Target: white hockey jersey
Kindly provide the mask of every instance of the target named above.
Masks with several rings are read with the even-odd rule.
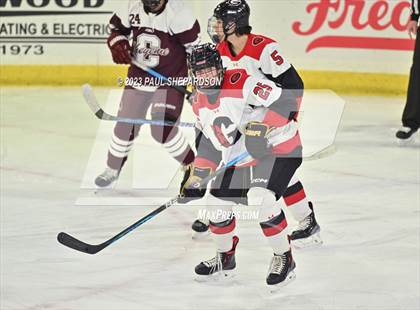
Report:
[[[289,113],[288,108],[294,109],[298,107],[281,107],[277,109],[271,109],[273,104],[277,105],[283,90],[273,82],[266,79],[261,79],[247,75],[245,70],[228,70],[225,75],[221,91],[215,102],[211,103],[206,95],[198,93],[193,100],[193,110],[197,117],[197,127],[211,143],[211,148],[221,152],[222,162],[226,163],[246,151],[244,134],[246,125],[252,121],[260,121],[277,128],[269,133],[269,142],[273,147],[273,154],[287,154],[301,146],[296,122],[288,118]],[[204,157],[207,166],[214,160],[198,149],[196,166],[199,166]],[[241,161],[238,165],[251,164],[254,160],[250,156]],[[215,168],[219,163],[213,162]]]
[[[280,45],[275,41],[262,35],[249,34],[247,42],[243,50],[238,55],[233,56],[226,40],[219,44],[217,48],[222,57],[223,64],[228,70],[233,69],[245,69],[248,75],[264,78],[270,76],[275,79],[289,69],[291,65],[280,53]]]

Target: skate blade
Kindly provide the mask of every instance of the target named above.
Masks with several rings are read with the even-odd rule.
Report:
[[[210,229],[204,232],[200,232],[192,231],[192,239],[195,240],[199,241],[201,240],[208,239],[208,238],[210,235]]]
[[[278,292],[284,287],[288,285],[296,279],[296,275],[294,271],[291,271],[287,276],[285,280],[280,283],[273,285],[268,285],[268,287],[269,293],[274,294]]]
[[[104,197],[102,198],[121,196],[128,197],[132,197],[133,195],[128,191],[118,190],[113,187],[109,187],[111,188],[97,188],[93,191],[93,195],[97,197]]]
[[[111,191],[115,190],[116,184],[117,182],[115,181],[104,187],[101,187],[95,184],[95,194],[110,192],[113,192]]]
[[[111,193],[113,189],[114,188],[110,186],[108,187],[97,187],[95,188],[93,193],[95,194],[93,195],[99,195],[104,196],[109,195],[110,191]]]
[[[317,233],[307,238],[292,240],[291,243],[294,249],[297,249],[310,248],[322,246],[323,242],[321,238],[320,233]]]
[[[236,274],[234,270],[225,270],[209,275],[200,275],[196,274],[194,279],[196,282],[203,283],[211,283],[224,282],[228,282],[234,278]]]
[[[397,137],[397,145],[401,147],[407,147],[416,146],[419,142],[420,144],[420,131],[419,131],[415,133],[409,138],[407,139],[398,139]]]

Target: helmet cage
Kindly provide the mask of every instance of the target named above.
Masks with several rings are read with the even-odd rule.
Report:
[[[207,43],[202,45],[196,46],[189,57],[189,68],[191,73],[193,77],[193,84],[198,90],[203,92],[220,89],[223,79],[224,74],[224,70],[221,57],[214,44]]]
[[[213,42],[213,43],[217,44],[221,42],[222,41],[219,35],[220,34],[220,30],[219,33],[217,30],[219,22],[217,18],[213,15],[208,19],[207,32]],[[223,28],[222,32],[225,33],[224,29]]]

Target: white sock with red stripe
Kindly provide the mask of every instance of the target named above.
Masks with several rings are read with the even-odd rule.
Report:
[[[287,222],[284,213],[276,202],[276,198],[274,193],[266,188],[251,188],[248,193],[248,204],[251,205],[260,207],[259,214],[259,221],[263,232],[272,248],[274,253],[278,254],[282,254],[290,249],[287,232]]]
[[[232,247],[232,239],[235,234],[236,220],[233,214],[232,202],[223,201],[215,197],[210,195],[208,198],[208,205],[207,209],[210,213],[209,227],[218,252],[225,252],[229,251]]]
[[[290,249],[290,243],[289,245],[287,226],[288,226],[286,218],[284,213],[281,209],[273,207],[274,208],[267,208],[260,211],[260,225],[263,232],[267,239],[275,254],[282,254]],[[277,214],[274,213],[277,211]]]
[[[306,194],[303,187],[301,183],[298,179],[292,178],[291,182],[290,182],[288,187],[283,196],[284,201],[287,207],[287,210],[290,211],[293,217],[296,221],[300,221],[309,215],[313,211],[309,207],[308,198],[307,200]]]

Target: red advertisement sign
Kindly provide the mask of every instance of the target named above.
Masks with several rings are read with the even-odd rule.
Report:
[[[320,30],[328,29],[331,35],[320,35],[311,41],[306,48],[306,52],[308,53],[315,49],[324,48],[346,48],[392,50],[409,51],[414,50],[414,41],[408,38],[396,37],[384,37],[382,32],[390,28],[398,32],[405,32],[407,27],[411,10],[409,1],[393,1],[377,0],[373,1],[357,0],[321,0],[309,3],[306,7],[306,12],[314,17],[308,22],[307,14],[305,14],[305,22],[295,21],[292,26],[294,33],[301,36],[316,36]],[[360,32],[360,35],[352,36],[343,35],[342,28],[349,25],[356,32]],[[369,29],[378,32],[378,36],[365,36],[363,31]]]

